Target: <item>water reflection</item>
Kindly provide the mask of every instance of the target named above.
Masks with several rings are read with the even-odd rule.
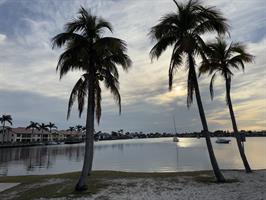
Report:
[[[181,142],[174,143],[171,138],[161,138],[157,139],[145,139],[131,140],[107,141],[97,142],[95,148],[95,156],[93,168],[96,170],[110,170],[133,171],[177,171],[200,170],[211,169],[207,151],[204,139],[181,138]],[[0,149],[0,175],[4,176],[9,175],[47,174],[77,171],[81,170],[84,153],[84,144],[78,144],[74,145],[65,145],[19,148]],[[232,144],[217,144],[213,143],[216,155],[221,168],[228,169],[236,169],[243,168],[234,139],[232,138]],[[266,168],[266,138],[248,138],[245,148],[249,160],[251,165],[254,169],[259,169]]]

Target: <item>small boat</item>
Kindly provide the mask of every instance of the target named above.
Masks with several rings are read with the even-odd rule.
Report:
[[[54,141],[49,141],[45,142],[45,145],[57,145],[58,143]]]
[[[216,143],[222,144],[226,144],[230,143],[231,140],[229,139],[218,138],[216,141]]]
[[[179,141],[178,137],[174,136],[173,138],[173,142],[179,142]]]
[[[71,139],[67,140],[63,143],[66,144],[74,144],[83,143],[84,141],[80,139]]]

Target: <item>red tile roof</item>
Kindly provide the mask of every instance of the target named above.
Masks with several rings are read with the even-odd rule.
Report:
[[[11,131],[15,133],[21,134],[23,133],[27,134],[31,134],[32,132],[32,130],[31,129],[27,129],[24,127],[18,127],[16,128],[11,128]],[[36,134],[50,134],[50,132],[43,130],[44,131],[36,129],[35,129],[33,133]]]

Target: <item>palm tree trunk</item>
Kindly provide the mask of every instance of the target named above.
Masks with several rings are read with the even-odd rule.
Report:
[[[32,128],[32,130],[31,141],[32,141],[33,134],[34,130],[34,128]]]
[[[94,141],[93,137],[94,123],[94,111],[95,107],[94,96],[94,83],[93,79],[92,82],[90,79],[89,84],[88,101],[87,112],[86,129],[85,148],[85,153],[82,171],[78,182],[76,186],[76,190],[79,191],[86,190],[87,188],[87,180],[88,174],[92,173],[91,172],[93,160]]]
[[[237,144],[241,158],[245,168],[246,172],[248,173],[252,172],[251,168],[250,167],[244,151],[243,147],[241,143],[241,139],[239,134],[235,117],[231,100],[230,93],[230,83],[228,79],[226,77],[226,94],[228,106],[232,123],[233,128],[237,143]]]
[[[3,138],[2,142],[4,145],[4,141],[5,131],[5,121],[3,121],[3,130],[2,137],[3,135],[2,139]]]
[[[189,54],[189,66],[192,71],[196,97],[198,108],[202,124],[205,137],[208,151],[210,159],[212,165],[213,171],[215,175],[217,182],[225,182],[225,179],[219,168],[215,155],[213,149],[211,141],[207,123],[203,107],[200,94],[197,78],[197,76],[195,70],[194,62],[193,58],[191,54]]]

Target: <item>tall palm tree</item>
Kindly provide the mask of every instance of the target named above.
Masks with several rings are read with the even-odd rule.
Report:
[[[12,119],[11,115],[3,115],[0,117],[0,121],[3,126],[2,127],[2,131],[3,141],[2,142],[4,143],[5,132],[5,128],[6,122],[10,124],[11,126],[12,124]]]
[[[206,50],[207,58],[203,60],[202,64],[200,68],[200,73],[208,73],[212,76],[210,84],[210,89],[211,99],[213,99],[214,94],[213,89],[213,85],[217,74],[219,74],[223,77],[225,81],[226,95],[226,101],[228,106],[233,128],[237,143],[240,155],[242,159],[246,172],[251,172],[251,170],[242,145],[241,142],[241,137],[239,133],[235,117],[231,100],[230,92],[231,88],[231,81],[233,74],[232,69],[239,69],[240,66],[244,71],[244,63],[249,63],[253,61],[253,56],[247,53],[244,45],[240,43],[232,43],[228,45],[224,38],[216,38],[216,42],[208,43]]]
[[[50,134],[52,131],[52,129],[57,129],[57,126],[53,123],[49,122],[46,126],[49,130]]]
[[[158,59],[161,55],[169,46],[173,46],[173,49],[169,69],[169,90],[171,90],[173,78],[176,69],[180,68],[184,60],[186,60],[188,72],[187,87],[187,106],[189,107],[193,101],[193,94],[195,91],[200,116],[205,136],[210,159],[214,173],[218,182],[224,182],[225,180],[220,170],[213,150],[207,123],[201,99],[195,67],[195,56],[199,55],[204,56],[202,48],[206,45],[200,35],[210,32],[216,32],[220,34],[226,33],[228,29],[226,19],[222,17],[221,13],[213,7],[209,7],[203,6],[198,0],[190,0],[185,4],[174,1],[177,7],[177,11],[173,13],[170,13],[162,17],[159,23],[153,27],[150,32],[150,36],[157,42],[150,52],[151,59],[157,58]]]
[[[91,172],[93,157],[94,141],[93,143],[94,117],[95,115],[99,124],[101,113],[101,91],[100,82],[103,82],[106,88],[110,90],[119,106],[119,114],[121,111],[121,98],[119,92],[119,86],[117,65],[121,65],[124,70],[126,70],[131,66],[131,61],[126,52],[126,43],[118,38],[110,37],[104,37],[103,35],[106,29],[112,32],[112,28],[111,24],[103,19],[93,15],[81,7],[78,13],[78,17],[65,25],[65,32],[57,35],[52,39],[53,47],[65,47],[65,51],[60,55],[57,67],[61,78],[67,73],[72,70],[81,70],[85,72],[77,82],[71,93],[69,101],[67,118],[69,118],[72,106],[76,98],[78,102],[79,117],[82,114],[85,103],[85,98],[87,97],[86,139],[85,142],[85,153],[82,171],[78,182],[76,186],[76,190],[83,190],[87,189],[87,175]]]

